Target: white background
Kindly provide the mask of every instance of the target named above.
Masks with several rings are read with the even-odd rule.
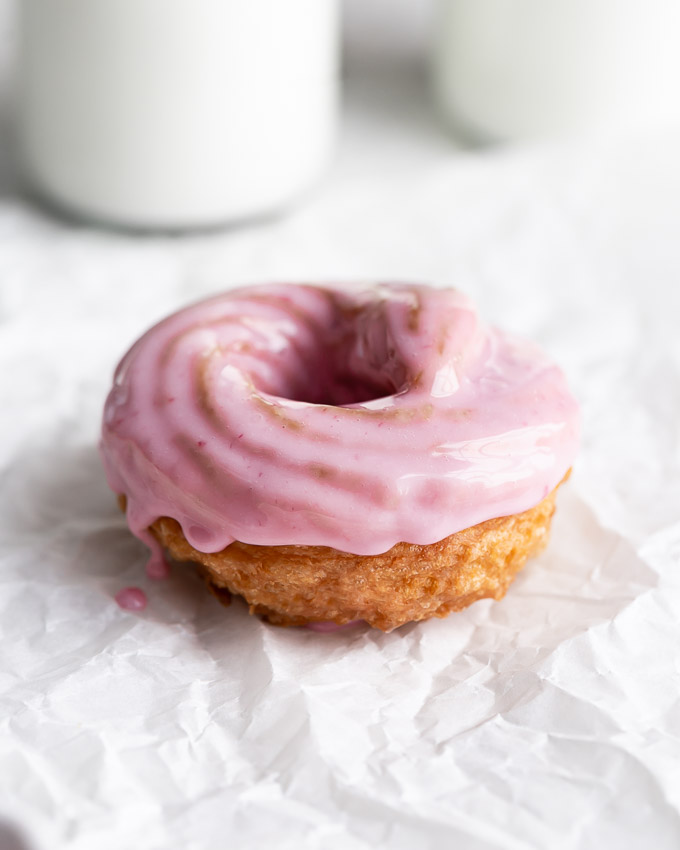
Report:
[[[175,238],[132,236],[88,229],[53,218],[23,198],[6,143],[0,156],[0,711],[0,842],[22,848],[134,850],[241,848],[565,848],[680,847],[680,333],[680,162],[680,133],[643,128],[634,136],[480,152],[459,149],[441,132],[429,106],[422,57],[428,27],[422,3],[349,3],[345,115],[334,169],[323,184],[285,218],[250,227]],[[222,610],[190,575],[152,584],[143,576],[144,550],[127,532],[104,481],[96,451],[99,414],[115,362],[134,338],[154,321],[186,301],[242,282],[329,279],[411,279],[458,286],[475,297],[484,316],[540,341],[562,363],[583,406],[584,442],[572,479],[561,494],[550,548],[527,567],[502,603],[482,602],[446,620],[406,627],[388,635],[360,629],[328,636],[264,626],[237,604]],[[145,587],[151,603],[142,616],[121,612],[111,598],[128,583]],[[9,122],[5,96],[0,131],[7,143]]]

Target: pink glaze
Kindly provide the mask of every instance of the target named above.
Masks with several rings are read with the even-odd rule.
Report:
[[[120,591],[115,597],[117,603],[123,610],[140,611],[146,608],[147,604],[147,597],[142,589],[135,587],[127,587]]]
[[[537,504],[560,482],[574,460],[578,438],[578,409],[562,373],[538,347],[483,324],[468,298],[455,291],[408,285],[378,285],[364,291],[290,285],[238,289],[186,308],[155,326],[135,344],[120,363],[104,412],[101,450],[110,486],[127,497],[127,517],[131,530],[148,543],[147,527],[162,515],[176,518],[191,545],[203,552],[218,552],[234,540],[263,545],[300,544],[323,545],[365,556],[384,552],[400,541],[427,545],[487,519],[524,511]]]
[[[137,534],[150,548],[151,553],[146,565],[146,572],[149,578],[156,580],[162,580],[168,578],[170,571],[169,566],[165,558],[162,548],[157,542],[151,533],[142,531]]]

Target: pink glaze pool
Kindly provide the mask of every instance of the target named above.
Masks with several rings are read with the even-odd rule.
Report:
[[[144,591],[136,587],[127,587],[116,594],[115,599],[120,608],[130,611],[140,611],[145,609],[147,605],[147,597]]]

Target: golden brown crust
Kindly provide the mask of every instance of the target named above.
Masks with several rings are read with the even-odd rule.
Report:
[[[376,556],[358,556],[327,547],[311,546],[262,546],[235,542],[216,554],[200,553],[187,542],[177,521],[163,516],[149,529],[175,560],[195,562],[218,599],[231,592],[245,597],[251,613],[260,615],[274,625],[299,626],[314,622],[332,621],[341,624],[360,619],[385,632],[411,621],[443,617],[485,597],[500,599],[529,556],[541,550],[547,543],[551,519],[555,509],[556,489],[535,507],[520,514],[489,520],[430,545],[399,543],[387,552]]]

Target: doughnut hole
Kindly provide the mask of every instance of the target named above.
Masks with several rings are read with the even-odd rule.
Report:
[[[275,352],[268,350],[264,360],[258,351],[258,360],[249,371],[254,384],[259,390],[283,399],[307,403],[341,407],[387,398],[406,389],[410,382],[408,369],[391,335],[383,309],[378,305],[371,305],[352,315],[335,315],[328,327],[316,327],[313,332],[306,329],[298,335],[286,337],[286,343]]]

